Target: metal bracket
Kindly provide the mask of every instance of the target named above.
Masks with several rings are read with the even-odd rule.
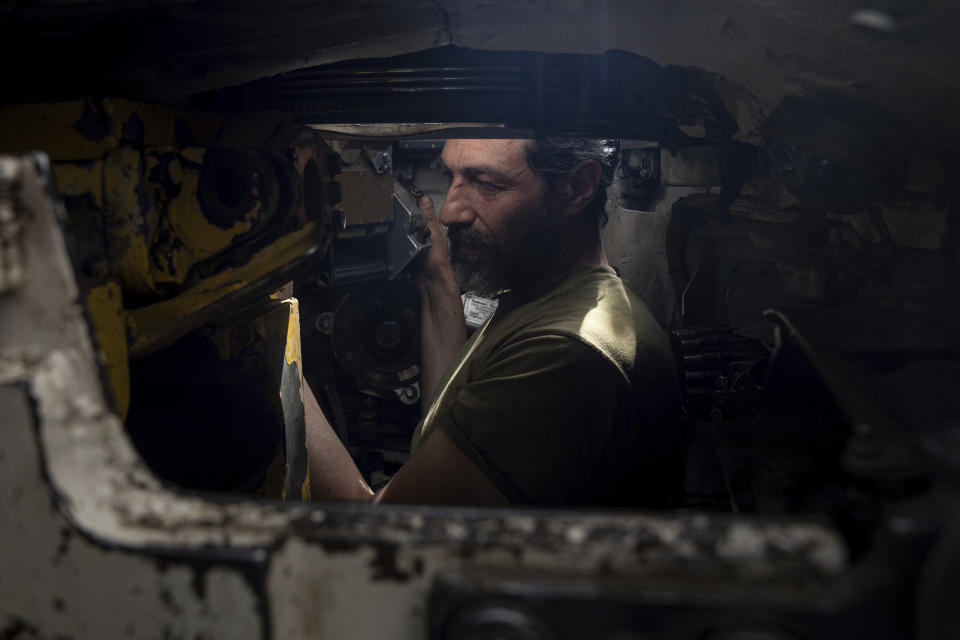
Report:
[[[392,168],[392,156],[389,149],[371,149],[365,145],[364,150],[371,164],[378,175],[384,174]]]
[[[394,194],[394,219],[388,233],[388,271],[387,280],[393,280],[419,254],[430,247],[431,243],[423,214],[406,193],[398,190]]]
[[[402,403],[409,406],[414,405],[420,400],[420,383],[418,379],[412,385],[395,388],[393,391]]]

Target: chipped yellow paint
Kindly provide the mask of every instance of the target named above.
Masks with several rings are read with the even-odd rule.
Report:
[[[299,395],[298,401],[303,405],[303,393],[304,383],[300,327],[299,304],[297,298],[289,298],[283,302],[289,304],[290,309],[287,328],[285,354],[285,362],[290,365],[295,365],[298,373],[299,379],[298,391]],[[301,500],[305,502],[310,501],[311,494],[310,489],[310,479],[309,462],[307,462],[305,476],[300,488]],[[306,428],[304,434],[304,447],[306,447]]]
[[[294,283],[291,281],[270,294],[270,299],[283,300],[293,297]]]
[[[284,300],[268,299],[263,307],[269,310],[257,316],[251,324],[262,340],[281,336],[284,340],[284,362],[288,365],[295,365],[298,376],[297,398],[284,398],[282,385],[278,379],[278,387],[281,405],[294,400],[302,405],[304,384],[300,332],[299,303],[297,299],[292,297]],[[299,498],[304,501],[310,501],[309,464],[307,463],[305,477],[300,486]],[[281,499],[287,499],[285,485],[281,492]],[[304,447],[306,447],[306,431],[304,431]],[[271,360],[275,355],[271,352],[268,356]]]
[[[300,331],[299,300],[292,297],[281,301],[269,300],[270,303],[277,305],[277,310],[263,315],[253,323],[262,338],[267,338],[273,336],[283,336],[285,341],[284,354],[284,361],[288,364],[297,366],[300,379],[301,389],[303,384],[301,339]]]
[[[151,276],[150,248],[153,234],[159,222],[159,212],[154,205],[152,197],[144,182],[143,158],[138,150],[130,148],[118,148],[107,156],[104,163],[103,180],[104,184],[106,247],[112,273],[121,281],[125,290],[144,292],[156,292],[156,287]]]
[[[180,146],[183,141],[189,144],[212,144],[215,140],[223,117],[218,114],[190,110],[162,105],[134,102],[124,99],[114,98],[109,101],[114,118],[120,127],[135,117],[141,121],[143,136],[142,145],[147,146]],[[189,130],[192,139],[185,141],[177,140],[177,122],[178,118]]]
[[[285,352],[284,357],[286,364],[296,366],[299,380],[297,401],[302,405],[304,381],[302,359],[299,307],[299,301],[295,298],[289,298],[282,303],[289,305],[289,313],[287,326]],[[307,462],[305,477],[300,487],[300,494],[301,500],[306,502],[310,501],[310,481],[309,462]],[[306,447],[306,428],[304,434],[304,447]]]
[[[300,229],[281,237],[275,242],[254,254],[246,264],[225,270],[189,288],[175,297],[132,311],[128,315],[128,327],[131,336],[130,353],[134,356],[143,355],[158,347],[168,343],[185,333],[197,323],[194,316],[230,294],[236,293],[296,260],[317,246],[318,241],[316,224],[311,222]]]
[[[288,364],[296,364],[301,372],[301,387],[302,385],[302,359],[300,333],[300,327],[299,306],[297,298],[290,298],[283,302],[290,304],[290,310],[287,331],[287,336],[285,354],[285,362]]]
[[[215,142],[224,116],[217,114],[110,98],[8,106],[0,108],[0,151],[15,153],[43,150],[55,161],[99,159],[120,144],[124,125],[139,118],[142,140],[136,141],[146,146],[178,146],[177,120],[191,133],[191,144],[211,144]],[[95,117],[109,127],[97,141],[84,135],[76,125],[83,118],[87,103],[94,109]]]
[[[297,301],[293,299],[276,300],[269,298],[263,301],[262,307],[258,307],[259,314],[251,324],[261,340],[272,338],[281,338],[284,343],[284,356],[286,355],[291,313],[298,313]]]
[[[146,146],[174,147],[186,142],[190,144],[207,145],[215,143],[223,119],[223,115],[160,105],[135,102],[124,99],[109,98],[67,101],[63,102],[5,106],[0,109],[0,152],[17,153],[41,150],[45,152],[55,161],[89,160],[101,158],[120,144],[125,125],[137,118],[140,122],[138,129],[143,138],[136,143]],[[92,109],[99,124],[109,127],[98,140],[85,136],[77,125],[86,112]],[[190,141],[177,139],[178,120],[184,130],[189,130]]]
[[[162,219],[158,238],[151,250],[156,259],[151,262],[151,279],[158,288],[168,285],[183,285],[191,268],[195,262],[191,251],[180,243],[178,238],[166,226],[167,221]]]
[[[100,140],[94,140],[82,134],[75,126],[83,116],[85,108],[85,100],[43,104],[14,105],[0,108],[0,152],[19,153],[39,150],[46,152],[54,161],[71,160],[86,160],[100,158],[117,145],[118,139],[115,130],[108,131]]]
[[[179,159],[174,159],[169,163],[167,171],[170,178],[173,184],[182,185],[183,181],[183,168]]]
[[[103,186],[103,170],[104,162],[100,160],[83,163],[66,162],[54,163],[52,167],[58,192],[64,196],[89,196],[96,207],[103,208],[104,204]]]
[[[251,231],[259,221],[261,212],[258,206],[253,207],[243,218],[238,220],[229,228],[221,228],[207,220],[202,209],[198,195],[200,178],[199,170],[185,167],[179,162],[172,162],[170,169],[171,180],[181,185],[181,191],[168,205],[169,220],[177,236],[191,250],[194,261],[198,262],[215,255],[231,245],[235,238]],[[203,163],[206,149],[194,147],[182,149],[179,154],[186,160],[198,165]]]
[[[102,357],[116,406],[116,411],[121,418],[125,418],[129,407],[130,399],[130,384],[125,317],[120,286],[115,282],[111,281],[91,289],[86,298],[86,306]]]
[[[192,249],[184,244],[167,216],[162,219],[162,233],[158,234],[158,240],[152,250],[152,254],[159,257],[151,263],[151,277],[158,287],[173,285],[183,285],[190,270],[197,260]],[[183,186],[183,168],[179,158],[174,158],[166,165],[166,174],[174,185]],[[167,152],[176,153],[175,149],[153,149],[147,157],[149,175],[160,165],[160,155]],[[165,199],[165,193],[162,189],[156,192]],[[169,202],[164,201],[162,206],[169,207]]]
[[[305,478],[301,485],[301,500],[308,503],[311,499],[310,472],[309,466],[309,462],[307,462],[306,469],[306,473]]]
[[[202,164],[206,151],[206,149],[202,147],[186,147],[181,150],[180,153],[182,157],[190,162],[197,164]]]

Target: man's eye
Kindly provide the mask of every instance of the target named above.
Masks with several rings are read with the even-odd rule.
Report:
[[[475,180],[476,184],[478,185],[479,189],[485,193],[495,194],[503,190],[503,186],[496,183],[491,182],[483,180]]]

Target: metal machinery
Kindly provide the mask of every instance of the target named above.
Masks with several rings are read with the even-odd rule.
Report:
[[[446,2],[354,8],[328,14],[279,1],[273,15],[242,1],[234,13],[192,5],[181,16],[160,1],[135,15],[112,3],[43,3],[6,8],[5,48],[56,37],[50,53],[11,70],[0,125],[0,638],[172,637],[626,639],[953,638],[960,623],[957,435],[960,326],[957,122],[924,104],[959,104],[931,46],[956,16],[935,2],[913,13],[855,11],[838,3],[729,3],[720,16],[686,2],[655,10],[611,3],[602,29],[569,3],[491,4],[483,12]],[[662,512],[309,504],[301,392],[305,377],[371,484],[383,483],[401,463],[419,412],[417,299],[409,268],[430,242],[409,192],[423,189],[439,206],[445,186],[435,164],[444,137],[545,134],[616,138],[620,159],[602,235],[611,261],[671,334],[685,394],[689,433],[685,504]],[[563,48],[528,27],[533,5],[553,7],[552,34],[590,33],[609,53],[518,53]],[[908,47],[917,66],[909,100],[887,79],[892,53]],[[130,54],[122,60],[97,38],[116,35]]]
[[[81,295],[102,360],[111,405],[153,468],[168,471],[167,479],[192,488],[234,490],[243,485],[273,496],[309,496],[300,390],[302,373],[297,302],[268,294],[288,281],[306,257],[330,245],[336,156],[308,130],[284,117],[262,118],[255,122],[113,99],[89,99],[57,104],[6,108],[2,124],[8,151],[43,148],[52,162],[50,170],[66,208]]]

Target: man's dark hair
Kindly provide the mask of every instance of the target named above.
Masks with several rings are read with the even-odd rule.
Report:
[[[612,140],[558,137],[532,139],[527,146],[527,163],[533,171],[544,178],[551,187],[556,179],[561,177],[578,164],[586,160],[596,160],[601,166],[601,180],[593,199],[583,213],[596,218],[600,227],[608,221],[605,209],[607,198],[607,188],[612,180],[617,161],[617,144]]]

